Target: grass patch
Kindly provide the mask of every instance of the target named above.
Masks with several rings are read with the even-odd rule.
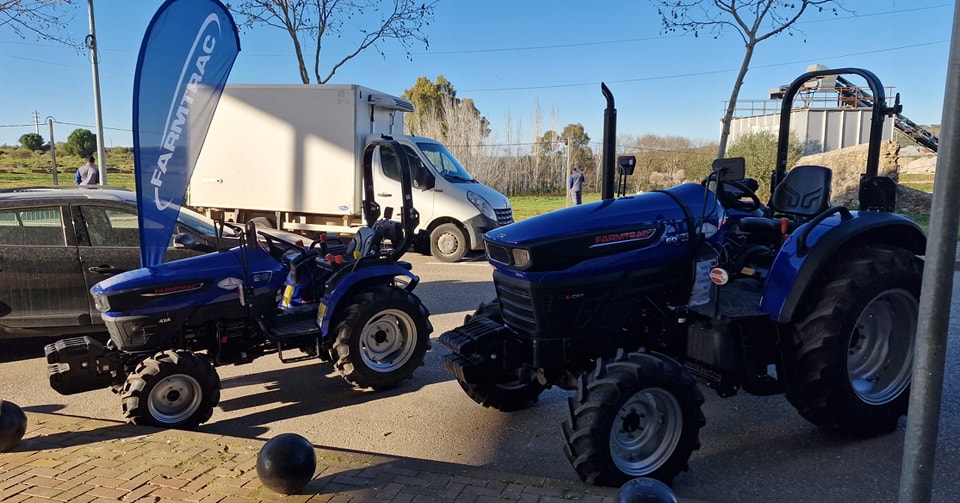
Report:
[[[561,195],[536,195],[534,196],[512,196],[509,198],[514,214],[514,220],[518,221],[552,211],[572,206],[572,202],[568,198]],[[600,200],[600,193],[584,193],[581,200],[585,203],[592,202]]]
[[[0,171],[0,189],[33,186],[53,186],[53,175],[49,169],[42,173],[31,172],[22,169],[7,171]],[[108,185],[135,190],[135,179],[133,173],[112,172],[108,169],[107,179]],[[75,174],[76,168],[66,168],[66,172],[58,169],[58,185],[71,186],[75,184]]]

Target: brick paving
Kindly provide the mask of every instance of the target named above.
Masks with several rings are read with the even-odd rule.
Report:
[[[262,485],[256,474],[256,457],[265,441],[205,433],[134,426],[118,422],[54,414],[27,412],[28,432],[17,446],[0,456],[0,501],[7,503],[43,501],[81,502],[154,502],[238,503],[259,501],[352,503],[365,502],[407,503],[499,503],[510,502],[535,503],[616,503],[618,489],[591,486],[574,482],[518,474],[488,471],[473,466],[316,447],[317,467],[313,480],[297,495],[278,495]]]

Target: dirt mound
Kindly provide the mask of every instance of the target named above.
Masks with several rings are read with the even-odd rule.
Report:
[[[799,159],[796,165],[818,165],[830,167],[833,172],[833,197],[830,203],[853,207],[857,207],[860,175],[865,171],[868,145],[864,144],[839,150],[806,156]],[[928,214],[933,195],[897,184],[897,212]],[[900,171],[899,160],[899,145],[892,141],[884,141],[881,147],[879,169],[879,174],[891,177],[894,181],[898,181]]]

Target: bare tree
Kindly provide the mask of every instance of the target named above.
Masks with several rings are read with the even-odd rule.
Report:
[[[728,136],[738,97],[757,44],[780,33],[800,32],[792,26],[808,9],[820,12],[828,11],[836,15],[838,8],[844,8],[840,0],[800,0],[794,1],[772,0],[652,0],[658,7],[658,12],[662,19],[662,31],[691,33],[696,37],[702,32],[709,32],[716,38],[727,29],[735,29],[745,44],[745,52],[722,122],[722,128],[718,151],[718,158],[725,157]],[[836,5],[828,8],[828,4]]]
[[[68,37],[60,34],[61,28],[68,23],[73,16],[72,10],[76,8],[70,0],[0,0],[0,30],[8,29],[20,37],[34,36],[38,39],[54,41],[77,47],[77,43]]]
[[[229,7],[238,17],[238,24],[245,28],[266,25],[285,30],[291,38],[299,66],[300,78],[305,85],[311,82],[305,61],[304,44],[309,41],[314,43],[313,72],[316,82],[322,84],[328,82],[340,67],[350,60],[371,47],[384,55],[381,44],[390,41],[399,42],[410,59],[410,45],[415,42],[422,42],[426,48],[429,42],[422,30],[432,19],[437,0],[425,2],[412,0],[243,0]],[[325,40],[332,38],[347,40],[351,38],[347,32],[356,29],[353,22],[371,27],[358,29],[360,36],[346,55],[328,59],[335,62],[321,72],[320,64]],[[348,30],[344,30],[346,23],[351,23]]]

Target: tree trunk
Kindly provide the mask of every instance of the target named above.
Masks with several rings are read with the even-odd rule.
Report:
[[[723,118],[717,158],[720,159],[725,158],[728,138],[730,131],[730,127],[736,106],[738,96],[746,75],[748,71],[755,45],[758,42],[754,39],[747,43],[743,60],[734,86]]]

